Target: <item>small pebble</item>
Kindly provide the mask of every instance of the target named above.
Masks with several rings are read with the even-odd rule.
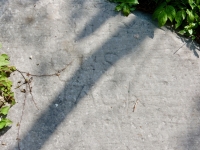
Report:
[[[139,34],[135,34],[134,37],[138,39],[139,38]]]

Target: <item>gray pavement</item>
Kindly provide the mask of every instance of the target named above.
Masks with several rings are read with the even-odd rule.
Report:
[[[55,76],[49,77],[34,77],[32,82],[34,99],[40,109],[38,111],[34,105],[29,94],[27,96],[23,119],[20,125],[20,150],[27,150],[198,150],[200,146],[200,74],[198,54],[198,46],[177,35],[166,27],[158,28],[156,22],[152,21],[151,16],[147,14],[136,12],[128,17],[124,17],[113,11],[115,5],[102,0],[0,0],[0,41],[3,46],[0,53],[7,53],[10,57],[11,64],[16,66],[20,70],[35,74],[49,74],[54,73],[68,65],[67,69],[62,72],[59,77]],[[0,150],[18,150],[17,133],[17,124],[20,120],[24,101],[24,94],[18,90],[14,90],[17,103],[10,111],[8,116],[13,122],[12,127],[5,133],[0,136]],[[16,86],[18,81],[23,78],[16,72],[11,78]]]

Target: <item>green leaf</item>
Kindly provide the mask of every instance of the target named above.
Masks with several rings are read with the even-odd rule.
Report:
[[[192,9],[195,7],[195,4],[193,0],[188,0],[188,2]]]
[[[168,5],[165,10],[165,11],[167,14],[167,16],[171,22],[172,22],[176,15],[176,12],[174,7],[170,5]]]
[[[9,64],[8,57],[6,54],[2,54],[0,57],[0,67],[3,66],[8,65]]]
[[[12,124],[12,121],[8,119],[4,118],[2,118],[0,122],[0,129],[1,129],[8,126]]]
[[[130,11],[132,11],[136,10],[136,7],[132,7],[131,6]]]
[[[6,126],[6,122],[4,121],[0,121],[0,129],[4,128]]]
[[[183,35],[187,32],[184,30],[182,30],[178,32],[179,34]]]
[[[158,16],[162,10],[162,8],[158,9],[156,9],[153,14],[152,17],[154,19],[158,18]]]
[[[159,27],[160,26],[166,25],[165,24],[167,20],[167,14],[163,9],[163,12],[162,10],[158,16]]]
[[[167,3],[165,2],[163,3],[157,7],[153,14],[152,18],[154,19],[158,18],[159,14],[163,11],[165,6],[166,6]]]
[[[191,36],[193,33],[193,29],[189,29],[188,32]]]
[[[181,10],[181,13],[183,20],[186,18],[186,14],[185,10]]]
[[[138,0],[127,0],[127,4],[128,3],[135,5],[139,4]]]
[[[186,15],[185,11],[184,11],[181,10],[177,12],[175,17],[175,21],[178,23],[175,24],[175,28],[177,28],[181,25],[183,20],[185,19],[185,15]]]
[[[115,0],[115,2],[122,3],[126,3],[133,4],[134,5],[139,4],[138,0]]]
[[[2,118],[4,119],[2,120],[6,122],[6,126],[8,126],[12,124],[12,121],[6,118]]]
[[[195,19],[195,21],[199,22],[200,20],[200,18],[196,12],[194,15]]]
[[[119,5],[118,4],[115,8],[116,11],[121,11],[122,9],[123,8]]]
[[[126,4],[123,8],[123,13],[126,17],[127,16],[130,14],[130,10],[128,6]]]
[[[6,54],[3,54],[0,56],[4,57],[7,61],[9,58],[7,54]]]
[[[10,108],[9,106],[4,106],[6,107],[2,107],[0,110],[0,113],[4,115],[7,115]]]
[[[12,100],[11,105],[12,106],[16,104],[15,100]]]
[[[187,15],[188,13],[187,20],[189,22],[194,22],[195,17],[194,16],[192,12],[192,10],[191,12],[188,8],[186,11]]]

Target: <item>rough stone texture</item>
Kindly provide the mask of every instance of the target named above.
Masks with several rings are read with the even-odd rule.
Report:
[[[4,45],[0,53],[7,53],[10,57],[11,62],[20,70],[36,74],[51,74],[69,65],[65,71],[61,73],[59,77],[34,77],[32,82],[34,98],[40,110],[36,109],[29,94],[27,98],[20,133],[20,150],[129,150],[197,150],[200,146],[200,96],[199,92],[200,84],[200,61],[197,57],[198,53],[196,45],[178,36],[167,28],[158,28],[156,23],[152,21],[151,16],[137,12],[126,17],[113,11],[115,5],[103,0],[1,0],[0,5],[0,42]],[[17,103],[10,111],[8,116],[14,123],[10,129],[0,137],[0,150],[17,150],[17,125],[21,116],[25,96],[18,90],[14,90]],[[22,77],[17,72],[11,76],[15,86]]]

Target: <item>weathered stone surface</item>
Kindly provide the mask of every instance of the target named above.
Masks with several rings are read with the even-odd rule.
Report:
[[[124,17],[113,11],[115,5],[103,0],[19,0],[12,1],[3,0],[0,4],[0,42],[4,45],[0,53],[7,53],[10,57],[10,61],[20,70],[35,74],[51,74],[67,66],[60,76],[44,77],[34,77],[32,82],[34,99],[40,109],[38,111],[31,100],[31,96],[27,95],[26,104],[20,130],[20,150],[52,150],[56,149],[65,150],[162,150],[197,150],[200,146],[200,104],[199,89],[200,85],[199,70],[200,61],[194,54],[195,46],[166,28],[158,28],[149,15],[136,12],[128,17]],[[11,128],[0,137],[0,150],[17,150],[17,124],[20,120],[25,96],[18,90],[14,90],[17,103],[10,111],[8,117],[14,122]],[[16,72],[11,78],[16,86],[17,82],[23,78]]]

